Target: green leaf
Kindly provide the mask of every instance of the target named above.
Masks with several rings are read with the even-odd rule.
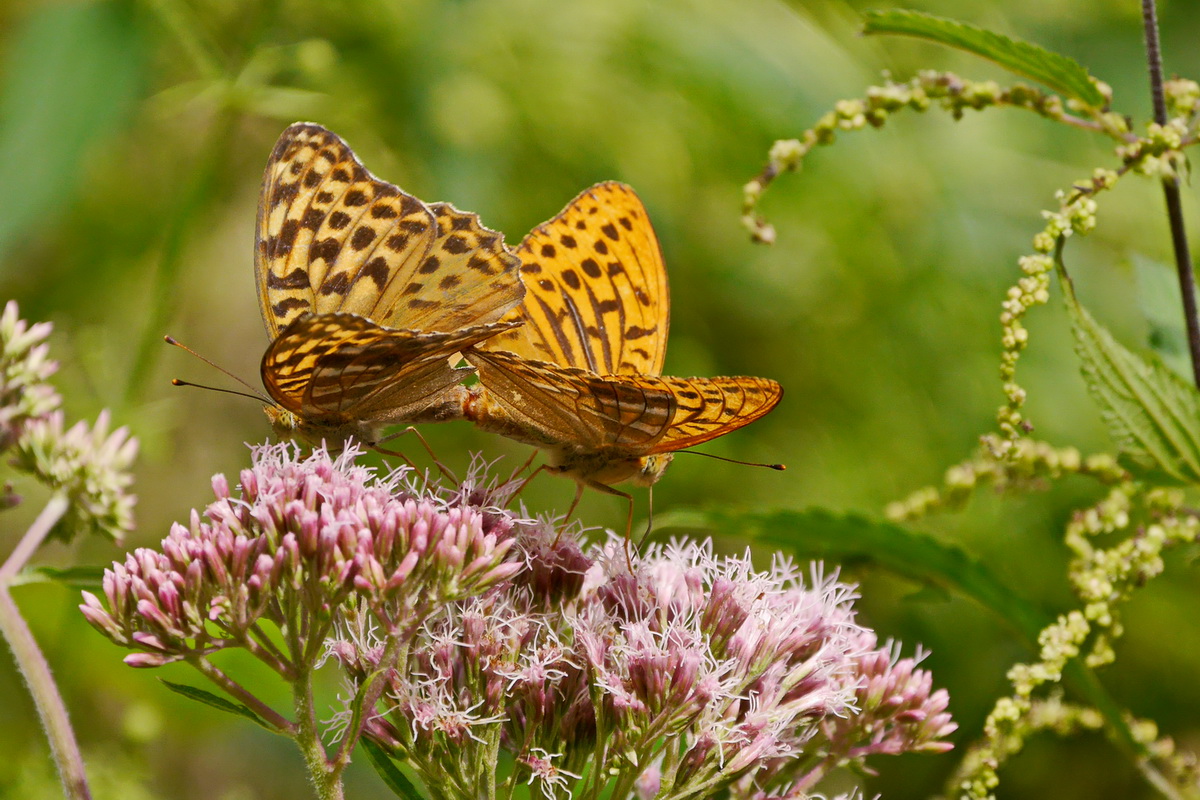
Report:
[[[1148,328],[1148,343],[1151,350],[1158,354],[1165,364],[1185,379],[1190,379],[1192,374],[1178,280],[1174,269],[1163,263],[1135,253],[1131,259],[1138,285],[1138,304]]]
[[[1014,73],[1038,82],[1056,91],[1079,100],[1095,108],[1104,107],[1105,99],[1084,67],[1074,60],[1031,43],[1014,39],[958,21],[909,10],[866,11],[864,34],[892,34],[913,36],[960,49],[987,59]]]
[[[17,585],[53,582],[60,583],[70,588],[98,592],[102,587],[104,567],[96,566],[82,566],[60,569],[44,566],[40,566],[23,570],[12,584]]]
[[[246,718],[274,733],[279,733],[278,729],[263,719],[250,709],[244,705],[233,702],[204,690],[191,686],[160,679],[163,684],[170,690],[185,697],[225,712]]]
[[[841,564],[875,564],[896,574],[973,599],[1005,621],[1032,643],[1050,619],[1012,590],[983,565],[959,548],[897,524],[849,514],[837,514],[821,509],[811,509],[804,511],[780,511],[761,513],[738,513],[718,511],[685,511],[662,516],[655,524],[656,533],[668,527],[710,530],[747,537],[802,558],[821,558]]]
[[[367,754],[369,760],[381,778],[396,796],[413,800],[423,800],[422,796],[415,786],[399,769],[388,754],[376,743],[365,737],[361,741],[361,746]]]
[[[69,204],[99,146],[130,121],[141,89],[145,47],[131,7],[116,2],[47,4],[35,11],[21,29],[13,32],[8,57],[0,73],[6,77],[0,87],[0,151],[9,155],[0,164],[0,200],[5,210],[0,216],[0,261],[26,233]]]
[[[1152,477],[1190,484],[1200,483],[1200,391],[1169,368],[1153,353],[1145,358],[1126,349],[1078,302],[1073,285],[1062,261],[1060,248],[1056,259],[1084,379],[1121,454],[1121,460],[1127,467]]]

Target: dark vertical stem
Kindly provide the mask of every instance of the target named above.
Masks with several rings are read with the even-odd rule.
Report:
[[[1163,187],[1185,317],[1192,368],[1195,384],[1200,388],[1200,316],[1197,309],[1195,278],[1186,235],[1178,177],[1172,176],[1163,180]],[[1155,0],[1142,0],[1144,33],[1151,86],[1155,122],[1162,125],[1168,121],[1163,89],[1163,72]]]

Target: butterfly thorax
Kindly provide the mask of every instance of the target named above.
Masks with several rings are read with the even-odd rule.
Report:
[[[270,422],[277,437],[284,440],[297,440],[316,447],[324,446],[334,451],[341,451],[350,439],[369,445],[379,442],[381,427],[365,422],[341,419],[306,419],[278,406],[264,405],[264,411]]]
[[[630,456],[616,455],[610,452],[588,452],[570,448],[555,448],[548,451],[548,471],[566,476],[584,484],[595,483],[611,486],[627,482],[640,487],[650,487],[662,477],[673,457],[672,452],[647,456]]]

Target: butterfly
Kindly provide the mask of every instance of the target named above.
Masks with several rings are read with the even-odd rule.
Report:
[[[661,478],[675,452],[729,433],[765,415],[781,400],[783,388],[773,380],[751,377],[686,378],[662,377],[669,321],[669,299],[665,262],[645,208],[630,186],[606,181],[580,194],[557,216],[533,230],[516,250],[528,292],[523,303],[503,318],[521,324],[467,349],[463,355],[478,371],[479,383],[470,389],[463,414],[480,428],[541,448],[548,453],[546,470],[575,479],[578,488],[568,518],[586,487],[627,498],[632,523],[632,496],[611,487],[626,481],[649,487]]]
[[[462,413],[456,389],[473,368],[453,366],[461,350],[520,323],[500,319],[520,303],[525,291],[518,274],[519,261],[498,233],[483,226],[477,216],[444,203],[426,203],[369,173],[341,137],[314,123],[297,123],[287,127],[273,148],[264,175],[257,218],[255,272],[262,316],[271,341],[261,361],[262,381],[275,405],[265,407],[276,433],[313,442],[343,443],[350,437],[375,445],[385,425],[450,419]]]

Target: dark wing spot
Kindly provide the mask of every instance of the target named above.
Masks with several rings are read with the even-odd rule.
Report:
[[[620,261],[613,261],[607,263],[607,271],[609,276],[614,276],[626,272]]]
[[[398,212],[388,203],[374,205],[371,210],[371,216],[376,219],[390,219],[398,217]]]
[[[366,263],[360,272],[361,276],[370,278],[374,281],[379,290],[382,290],[386,285],[390,272],[386,259],[381,256],[377,256]]]
[[[402,234],[395,234],[385,241],[386,246],[393,251],[398,253],[404,251],[407,246],[409,241],[409,236]]]
[[[601,231],[611,240],[618,241],[619,235],[615,227],[612,223],[608,223],[601,227]]]
[[[306,289],[310,288],[309,274],[305,269],[298,267],[286,276],[279,276],[273,272],[269,272],[267,278],[267,287],[273,289]]]
[[[471,256],[467,263],[467,267],[474,270],[482,272],[489,275],[494,274],[499,270],[490,260],[478,254]]]
[[[460,276],[450,274],[442,279],[439,284],[439,288],[443,290],[449,290],[454,288],[460,284],[461,280]]]
[[[333,193],[323,191],[316,194],[316,202],[319,204],[328,204],[332,202],[334,198]]]
[[[340,272],[333,275],[322,284],[320,291],[321,295],[345,294],[349,288],[350,282],[347,273]]]
[[[336,211],[329,215],[329,222],[331,227],[335,230],[340,230],[344,228],[350,223],[351,219],[349,215],[341,211]]]
[[[366,194],[359,189],[348,191],[344,199],[345,205],[353,207],[365,205],[368,201]]]
[[[425,300],[418,298],[414,298],[408,301],[408,307],[416,309],[426,309],[438,306],[438,302],[436,301]]]
[[[623,227],[628,231],[632,231],[633,227],[631,222],[628,217],[622,217],[618,219],[619,224]]]
[[[424,284],[417,282],[413,282],[404,288],[403,294],[406,295],[416,294],[422,290]]]
[[[521,274],[538,274],[542,272],[542,268],[541,265],[535,262],[523,262],[520,268]]]
[[[345,168],[339,167],[334,169],[331,176],[334,181],[345,183],[350,182],[351,177]]]
[[[351,239],[351,246],[356,251],[361,251],[370,245],[376,237],[376,232],[371,228],[364,226],[360,226],[355,231]]]
[[[656,327],[649,328],[645,328],[638,326],[630,326],[624,333],[624,338],[628,340],[633,340],[643,338],[652,335],[656,332]]]
[[[581,219],[575,223],[575,228],[578,230],[585,230],[587,226],[585,221]]]
[[[566,283],[569,288],[576,290],[580,288],[582,284],[578,275],[574,270],[567,269],[562,271],[561,276],[564,283]]]
[[[436,256],[430,255],[423,261],[418,270],[422,274],[431,274],[437,271],[440,267],[440,261]]]
[[[463,237],[455,235],[451,235],[446,238],[442,246],[445,250],[453,254],[461,254],[466,252],[471,248]]]
[[[318,230],[323,219],[324,215],[320,210],[312,208],[308,208],[305,213],[301,223],[301,227],[314,231]]]
[[[299,298],[293,297],[288,297],[273,305],[272,310],[276,317],[284,317],[290,311],[297,308],[307,308],[309,303]]]
[[[681,390],[677,392],[677,396],[686,399],[699,399],[699,394],[694,391],[688,390]]]
[[[282,204],[287,205],[294,201],[298,194],[299,188],[298,182],[295,182],[281,185],[276,188],[272,197],[272,207]]]
[[[299,223],[294,219],[288,219],[283,223],[273,249],[275,255],[282,255],[290,252],[300,228]]]
[[[302,171],[304,167],[304,163],[299,161],[294,161],[290,166],[290,173],[293,175],[298,175]]]
[[[647,293],[643,289],[639,288],[635,291],[635,295],[642,304],[647,306],[651,304],[651,299]]]
[[[416,198],[410,195],[401,195],[401,215],[408,216],[417,213],[424,208],[423,204]]]
[[[593,258],[586,258],[581,263],[581,267],[587,276],[594,279],[601,277],[602,271],[598,263]]]
[[[602,240],[597,240],[594,244],[594,248],[596,252],[602,255],[606,255],[608,252],[608,247],[606,243]]]
[[[543,257],[552,258],[555,256],[556,250],[553,244],[547,243],[542,246],[541,250],[541,254]]]
[[[599,314],[612,313],[620,310],[621,304],[617,299],[609,299],[596,303],[595,308]]]
[[[560,239],[560,243],[565,247],[573,249],[578,245],[574,237],[570,235],[563,235]]]
[[[424,233],[428,227],[427,223],[423,220],[403,219],[398,223],[398,227],[405,232],[412,234],[417,234]]]
[[[303,179],[303,183],[306,188],[314,188],[321,183],[325,175],[314,169],[308,172]]]
[[[537,282],[540,288],[545,291],[551,291],[555,289],[555,285],[551,280],[545,279],[541,279]]]
[[[460,216],[452,219],[451,226],[452,230],[467,230],[471,228],[471,217],[467,216]]]
[[[311,246],[309,253],[310,262],[316,260],[323,259],[332,264],[335,260],[340,252],[341,246],[341,242],[334,238],[327,238]]]

